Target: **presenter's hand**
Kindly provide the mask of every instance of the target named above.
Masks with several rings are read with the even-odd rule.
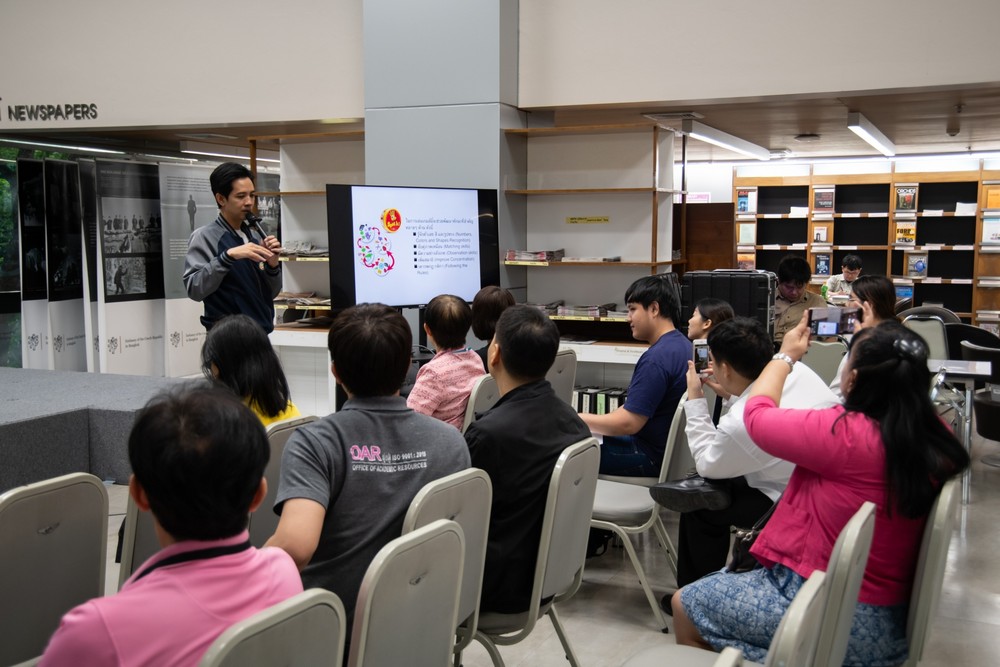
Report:
[[[274,254],[267,261],[268,265],[273,268],[278,266],[279,262],[279,255],[281,251],[281,245],[274,235],[268,235],[263,241],[266,248]]]
[[[263,246],[252,242],[247,242],[245,244],[231,248],[226,251],[227,255],[233,260],[246,259],[256,262],[268,262],[270,265],[273,258],[273,266],[277,265],[278,257],[275,253]]]
[[[691,400],[700,398],[704,398],[704,393],[702,387],[702,380],[695,368],[694,362],[689,360],[688,363],[688,369],[686,374],[687,388],[687,399]]]

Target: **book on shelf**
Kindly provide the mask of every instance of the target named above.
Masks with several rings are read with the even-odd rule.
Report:
[[[815,275],[827,276],[831,275],[831,258],[829,254],[815,254]]]
[[[1000,322],[996,321],[980,321],[978,325],[979,327],[996,335],[1000,336]]]
[[[755,270],[755,253],[737,253],[737,268],[743,270]]]
[[[903,299],[908,298],[912,299],[914,293],[914,289],[912,284],[908,285],[896,285],[895,288],[896,299]]]
[[[615,311],[616,303],[605,303],[607,304],[557,306],[556,315],[567,317],[589,317],[593,318],[602,317],[606,317],[609,311]]]
[[[565,255],[564,249],[550,250],[540,250],[538,251],[507,249],[505,261],[560,261]]]
[[[928,256],[926,252],[909,252],[905,254],[906,268],[906,275],[913,277],[927,277],[928,263]]]
[[[737,191],[737,213],[742,214],[757,213],[757,192],[756,188],[739,188]]]
[[[1000,209],[1000,185],[983,185],[985,201],[984,209]]]
[[[813,189],[813,198],[812,207],[815,212],[833,212],[835,207],[835,187],[818,187]]]
[[[829,225],[820,225],[818,224],[813,226],[813,243],[830,243],[829,230]]]
[[[791,206],[789,210],[789,218],[804,218],[808,217],[809,211],[808,206]]]
[[[908,185],[906,186],[896,186],[895,191],[895,210],[900,211],[917,211],[917,205],[918,185]]]
[[[916,235],[916,221],[915,220],[897,220],[895,223],[895,244],[899,245],[914,246]]]
[[[555,315],[558,308],[564,304],[564,300],[558,300],[548,303],[540,303],[526,302],[524,305],[535,308],[549,315]]]
[[[737,245],[756,245],[756,222],[741,222],[737,224]]]
[[[978,210],[977,205],[975,202],[968,203],[956,202],[955,216],[972,216],[976,215]]]
[[[981,242],[985,245],[1000,245],[1000,217],[984,217]]]
[[[564,256],[560,261],[568,263],[579,263],[588,262],[599,263],[603,262],[610,263],[619,263],[622,261],[620,256],[606,256],[602,257],[594,256],[588,257]]]

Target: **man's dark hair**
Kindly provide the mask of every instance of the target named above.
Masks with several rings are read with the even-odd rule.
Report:
[[[332,322],[328,338],[328,347],[340,381],[351,394],[358,397],[391,396],[400,390],[410,366],[412,341],[412,335],[409,325],[398,311],[383,304],[360,304],[342,311]]]
[[[488,342],[493,338],[497,320],[505,309],[515,304],[515,300],[512,294],[507,290],[498,286],[490,285],[483,288],[476,294],[472,303],[472,330],[476,338]]]
[[[850,270],[858,270],[862,268],[862,259],[858,255],[848,254],[843,259],[841,263],[842,266]]]
[[[213,387],[189,386],[155,396],[140,412],[129,436],[128,445],[129,460],[137,481],[146,493],[151,510],[164,530],[177,540],[214,540],[234,536],[246,528],[251,504],[261,482],[270,454],[269,444],[260,420],[232,392]]]
[[[778,266],[777,275],[778,282],[783,283],[792,282],[796,284],[804,284],[808,283],[812,276],[811,269],[808,263],[804,258],[794,255],[786,255],[780,262]]]
[[[472,310],[467,302],[457,296],[445,294],[434,297],[425,308],[424,319],[439,350],[449,350],[464,347],[473,316]]]
[[[664,276],[668,274],[642,277],[633,282],[626,291],[624,298],[626,304],[635,303],[646,309],[654,302],[658,303],[660,315],[669,319],[676,325],[680,309],[679,298],[674,285]]]
[[[534,307],[523,305],[516,305],[504,310],[497,323],[495,335],[504,367],[514,377],[521,380],[537,380],[543,378],[553,363],[559,347],[559,333],[557,327],[547,315]]]
[[[772,357],[774,348],[773,339],[762,324],[755,319],[744,317],[736,317],[711,328],[706,339],[715,363],[726,363],[741,376],[753,381],[758,377]]]
[[[245,166],[232,162],[227,162],[219,165],[210,176],[210,184],[213,195],[220,194],[224,198],[228,198],[232,191],[234,181],[243,178],[252,178],[252,173]]]

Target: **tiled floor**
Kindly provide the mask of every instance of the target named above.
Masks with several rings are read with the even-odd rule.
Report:
[[[1000,470],[976,462],[972,474],[972,503],[962,508],[952,542],[942,595],[925,657],[920,667],[970,667],[996,664],[1000,649],[1000,537],[996,517],[1000,516]],[[624,550],[612,549],[604,556],[588,561],[584,583],[576,596],[558,607],[570,641],[583,665],[619,665],[628,656],[645,647],[674,641],[673,636],[660,633]],[[542,618],[529,638],[517,645],[499,648],[509,667],[566,664],[561,647],[549,621]],[[639,552],[657,594],[675,585],[663,552],[652,538],[639,544]],[[111,487],[111,517],[109,523],[109,561],[113,560],[118,528],[125,511],[126,487]],[[491,663],[484,649],[475,642],[464,654],[465,667],[488,667]],[[974,460],[983,454],[1000,451],[1000,444],[976,442]],[[109,562],[107,593],[117,590],[118,566]],[[668,523],[668,531],[676,527]]]

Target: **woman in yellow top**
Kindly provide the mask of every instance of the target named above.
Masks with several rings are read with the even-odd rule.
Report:
[[[202,366],[206,377],[227,387],[240,397],[260,419],[265,427],[272,423],[300,416],[299,411],[291,401],[288,384],[277,356],[264,330],[250,317],[243,315],[229,315],[214,324],[208,334],[202,349]]]

